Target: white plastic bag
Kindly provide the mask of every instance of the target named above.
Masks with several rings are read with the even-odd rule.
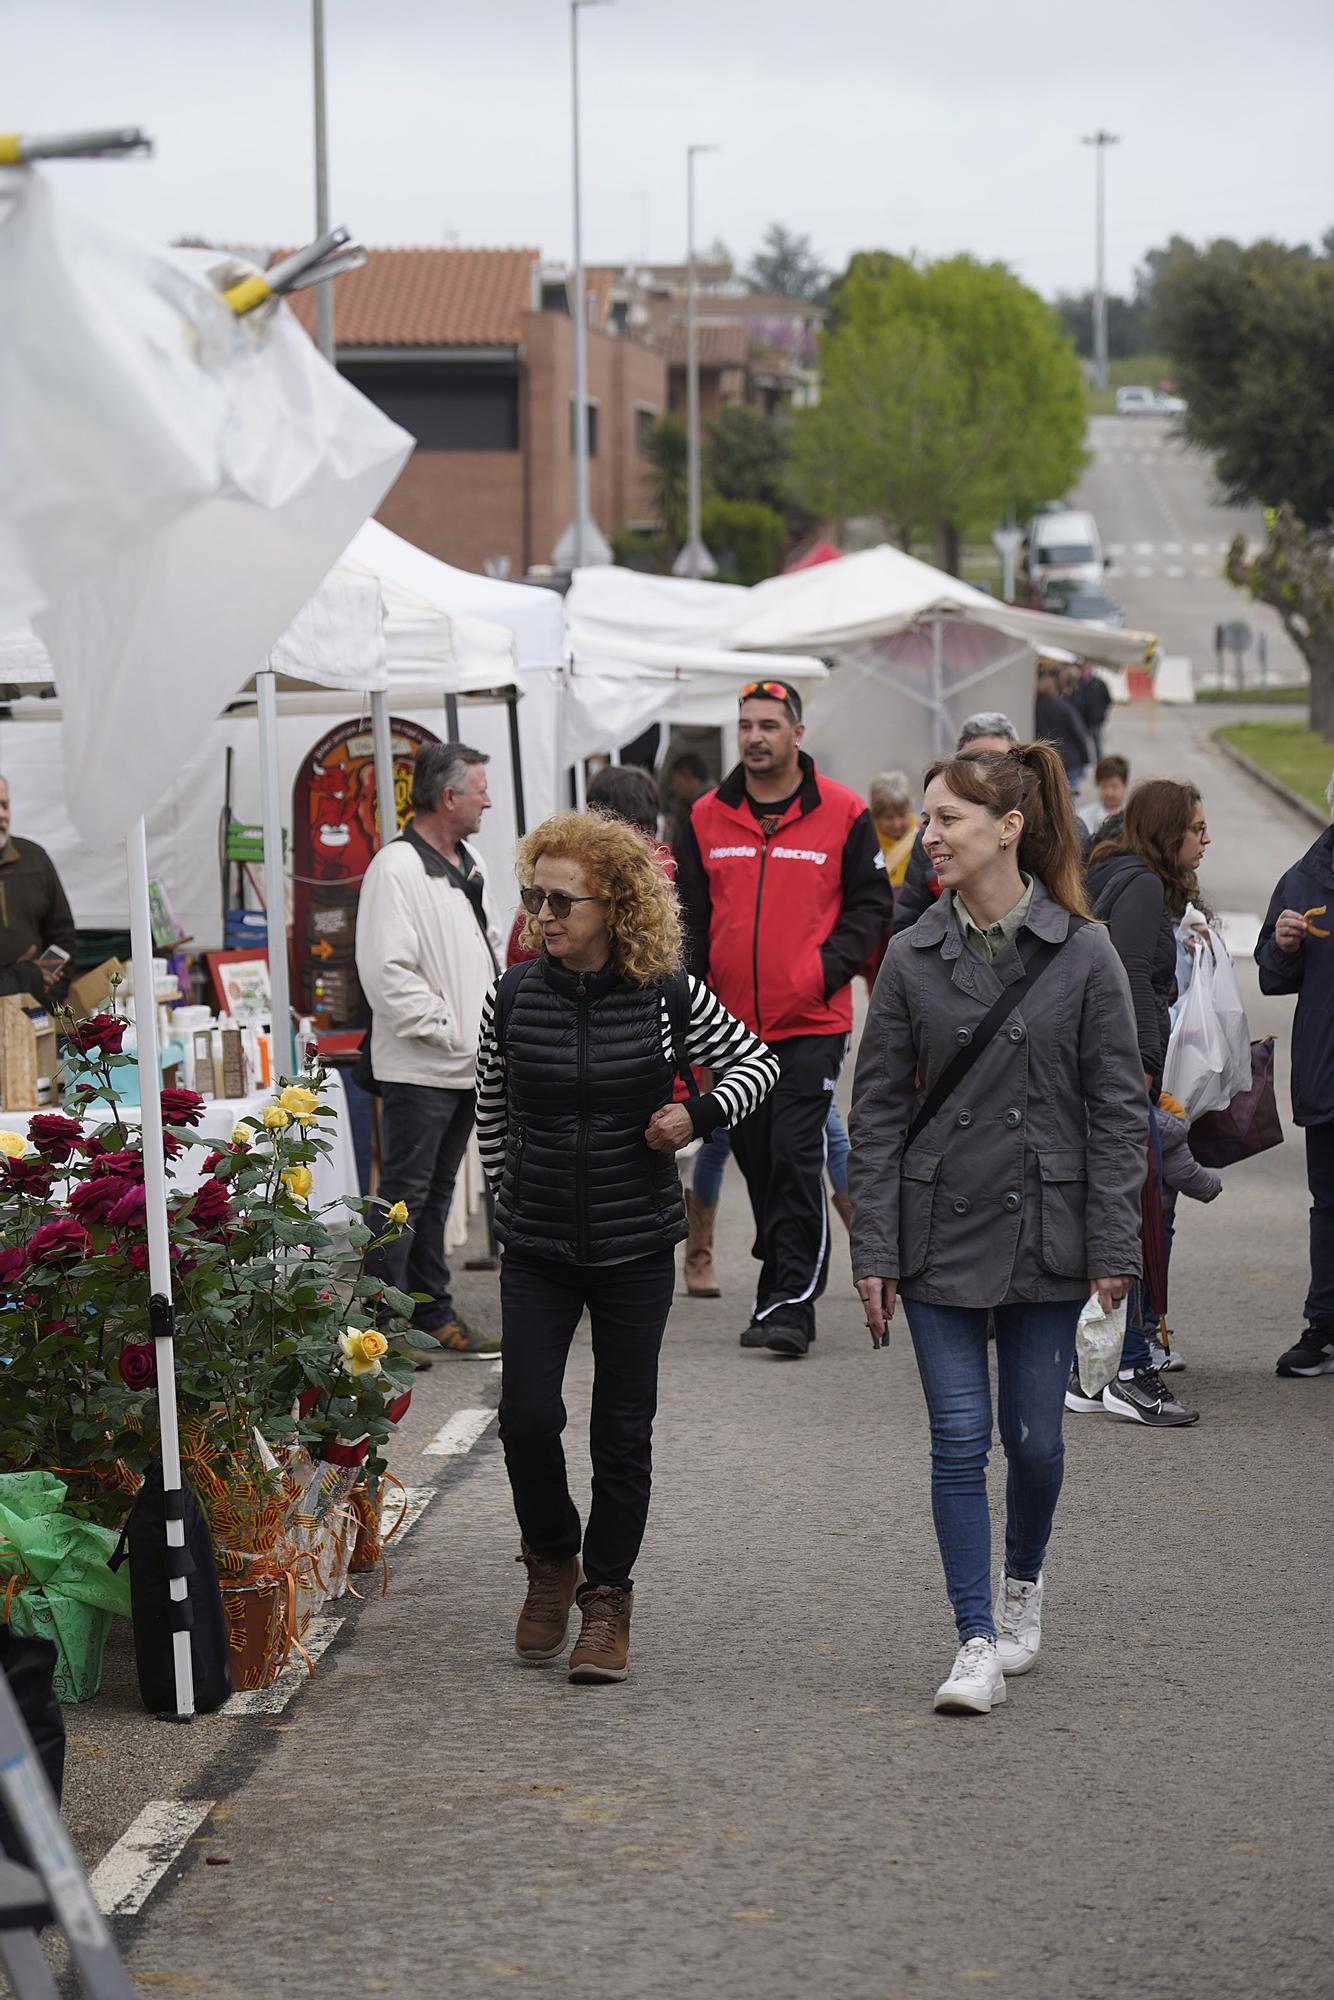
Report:
[[[1081,1311],[1076,1330],[1076,1357],[1080,1383],[1086,1395],[1096,1397],[1117,1374],[1125,1335],[1127,1308],[1125,1299],[1116,1305],[1110,1314],[1103,1313],[1096,1291],[1090,1297]]]
[[[1175,1012],[1163,1073],[1163,1089],[1182,1104],[1187,1123],[1209,1111],[1226,1109],[1234,1096],[1251,1085],[1250,1030],[1231,958],[1220,935],[1212,930],[1196,931],[1190,921],[1199,914],[1189,910],[1183,923],[1191,948],[1192,976]]]

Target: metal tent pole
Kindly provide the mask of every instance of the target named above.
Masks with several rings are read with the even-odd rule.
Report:
[[[517,838],[522,838],[527,832],[521,751],[521,742],[518,719],[518,689],[511,685],[504,691],[507,712],[515,822]]]
[[[268,953],[274,1078],[293,1075],[295,1068],[289,986],[285,882],[277,727],[277,688],[275,672],[267,668],[256,675]]]
[[[382,847],[395,838],[398,831],[391,722],[388,711],[388,696],[386,691],[373,691],[370,696],[370,704],[378,822],[378,844]]]

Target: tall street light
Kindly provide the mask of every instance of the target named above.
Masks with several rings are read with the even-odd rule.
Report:
[[[695,579],[716,574],[716,564],[703,542],[701,525],[702,499],[698,342],[698,282],[695,241],[695,162],[697,155],[721,150],[714,144],[695,144],[687,147],[687,436],[688,520],[686,544],[674,565],[675,572]]]
[[[579,14],[582,7],[614,5],[616,0],[570,0],[572,123],[574,292],[573,296],[575,377],[574,414],[575,436],[575,480],[574,517],[570,533],[559,546],[562,553],[568,543],[570,569],[581,567],[591,558],[606,561],[609,555],[600,537],[591,532],[589,506],[588,403],[587,370],[587,307],[584,282],[582,231],[579,90]]]
[[[1119,136],[1101,129],[1082,138],[1082,144],[1096,148],[1096,266],[1093,311],[1094,376],[1097,389],[1104,392],[1108,386],[1108,348],[1105,270],[1105,149],[1119,141]]]
[[[330,228],[329,207],[327,119],[326,101],[324,0],[312,0],[312,48],[313,52],[316,237],[324,237]],[[326,360],[333,366],[335,357],[333,284],[325,283],[315,287],[316,345]]]

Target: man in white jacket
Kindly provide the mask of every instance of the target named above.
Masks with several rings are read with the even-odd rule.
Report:
[[[412,790],[413,819],[400,836],[380,849],[362,880],[355,954],[361,986],[372,1008],[371,1061],[382,1100],[384,1153],[379,1192],[388,1202],[404,1201],[411,1220],[402,1238],[368,1258],[367,1272],[404,1291],[427,1295],[414,1314],[414,1325],[435,1337],[444,1352],[465,1355],[498,1353],[499,1342],[471,1329],[455,1309],[444,1247],[445,1225],[457,1174],[474,1124],[474,1077],[482,1003],[500,967],[501,939],[480,858],[466,846],[489,806],[484,754],[461,744],[432,743],[417,753]]]

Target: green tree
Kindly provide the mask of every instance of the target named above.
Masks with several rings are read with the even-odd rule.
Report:
[[[1009,510],[1018,515],[1068,486],[1083,465],[1084,391],[1078,360],[1050,307],[1004,267],[961,256],[923,267],[900,259],[850,270],[841,284],[836,328],[822,340],[821,403],[798,417],[793,446],[792,488],[803,504],[838,521],[851,513],[872,513],[906,549],[923,533],[935,533],[942,564],[957,575],[960,545],[969,530],[985,530]]]
[[[1201,249],[1179,245],[1157,274],[1153,310],[1173,360],[1177,383],[1187,403],[1185,436],[1212,455],[1222,489],[1232,503],[1259,503],[1272,511],[1267,548],[1251,562],[1239,537],[1226,559],[1229,579],[1276,608],[1311,670],[1311,726],[1334,738],[1334,260],[1326,253],[1264,241],[1246,247],[1222,240]]]
[[[720,580],[751,585],[775,574],[780,566],[784,531],[782,518],[774,509],[757,501],[714,498],[704,503],[700,524],[705,543],[719,565]]]
[[[761,246],[742,275],[749,290],[755,293],[770,293],[793,299],[818,301],[824,293],[829,274],[813,249],[810,237],[789,230],[781,223],[773,222],[765,233]]]
[[[647,442],[647,455],[650,466],[650,489],[655,510],[661,525],[664,539],[675,549],[684,542],[687,529],[688,503],[687,435],[685,421],[678,415],[666,413],[651,428]]]
[[[784,484],[790,447],[790,425],[786,420],[742,404],[728,405],[706,428],[703,459],[703,473],[710,490],[724,500],[757,501],[781,512],[784,505]]]

